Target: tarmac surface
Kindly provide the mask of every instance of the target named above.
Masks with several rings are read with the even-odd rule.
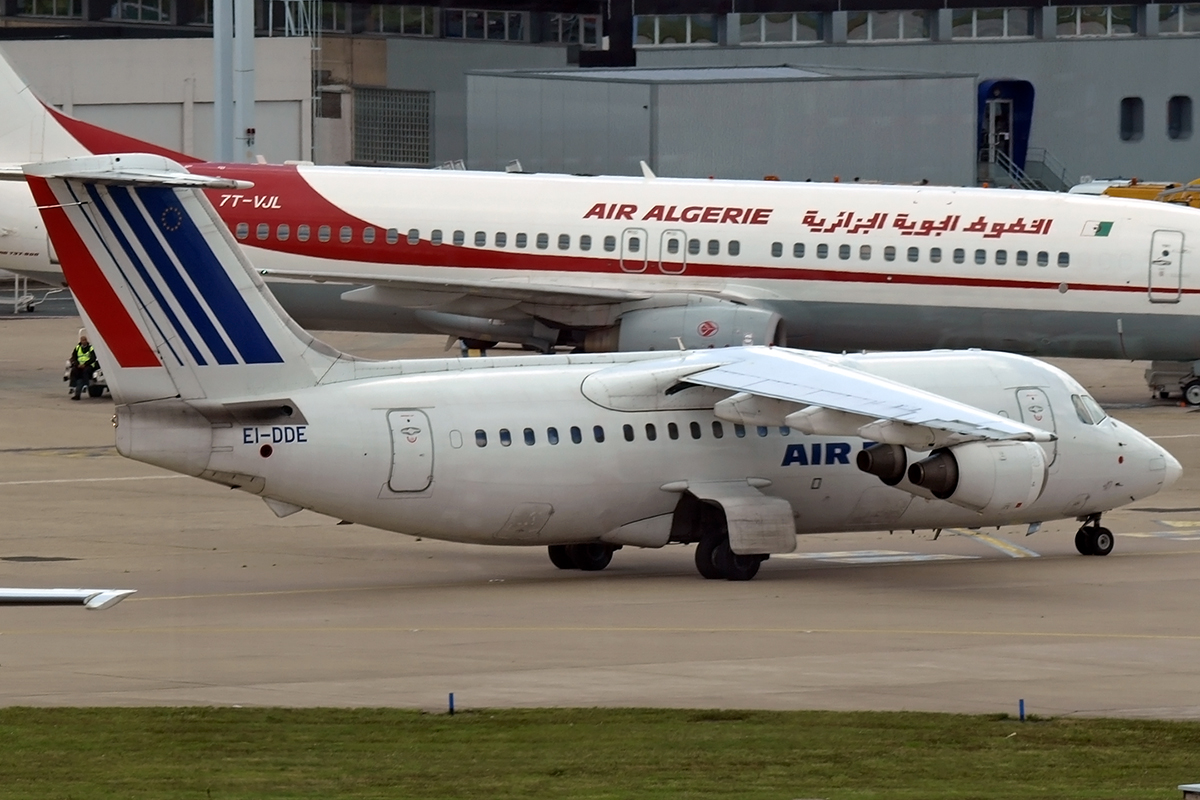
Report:
[[[1104,518],[1117,535],[1116,551],[1104,558],[1078,556],[1073,547],[1074,522],[1049,523],[1032,537],[1017,528],[958,534],[867,533],[801,537],[798,556],[770,559],[751,583],[705,581],[694,572],[692,547],[619,551],[603,573],[559,572],[540,548],[490,548],[427,541],[350,525],[305,511],[280,520],[252,496],[122,459],[113,448],[110,398],[69,402],[61,374],[80,321],[39,312],[0,319],[0,581],[5,586],[137,588],[138,594],[105,612],[63,608],[0,608],[0,705],[176,705],[393,706],[443,709],[451,691],[459,709],[492,706],[644,706],[918,710],[1016,714],[1019,698],[1033,714],[1200,718],[1200,626],[1196,583],[1200,568],[1200,417],[1173,403],[1150,400],[1137,363],[1062,361],[1116,416],[1155,437],[1178,457],[1186,471],[1174,488]],[[330,334],[327,341],[366,356],[438,355],[443,342],[420,337]]]

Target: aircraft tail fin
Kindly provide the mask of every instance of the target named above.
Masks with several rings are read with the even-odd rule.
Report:
[[[115,401],[125,403],[179,396],[186,401],[254,398],[315,385],[342,357],[301,329],[286,315],[247,260],[201,189],[247,188],[247,182],[190,174],[178,164],[158,156],[135,154],[115,156],[94,156],[26,166],[26,176],[68,280],[93,335]]]

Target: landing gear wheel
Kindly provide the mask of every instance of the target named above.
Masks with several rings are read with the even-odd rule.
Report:
[[[1076,533],[1074,542],[1077,550],[1081,555],[1093,555],[1089,541],[1088,528],[1082,528]]]
[[[89,386],[87,390],[89,397],[94,398],[99,398],[103,396],[105,388],[102,384],[101,386]]]
[[[586,571],[596,571],[601,570],[608,566],[612,559],[613,549],[610,545],[594,542],[583,544],[567,545],[567,551],[576,568]]]
[[[1087,533],[1088,544],[1092,555],[1103,556],[1108,555],[1113,549],[1115,543],[1114,536],[1110,530],[1106,528],[1096,526],[1086,529]]]
[[[759,555],[738,555],[731,550],[727,539],[721,541],[713,551],[713,562],[720,570],[724,578],[731,581],[747,581],[755,577],[764,558]]]
[[[548,547],[549,557],[552,563],[558,568],[564,570],[570,570],[578,568],[575,562],[568,552],[568,545],[552,545]]]
[[[1182,392],[1182,396],[1185,402],[1191,406],[1200,406],[1200,379],[1190,381],[1184,386]]]
[[[704,536],[698,542],[695,554],[695,563],[698,572],[706,579],[724,579],[724,574],[715,562],[714,553],[717,547],[723,542],[728,542],[725,538],[714,536]]]

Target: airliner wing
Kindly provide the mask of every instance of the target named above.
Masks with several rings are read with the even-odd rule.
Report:
[[[736,391],[736,395],[716,403],[716,415],[737,422],[753,424],[785,424],[812,435],[858,435],[870,440],[907,446],[913,449],[928,449],[979,440],[1053,441],[1055,434],[936,394],[870,374],[838,362],[835,357],[814,352],[776,348],[753,347],[697,353],[690,357],[697,362],[712,361],[713,367],[702,368],[680,379],[685,383]]]
[[[60,605],[82,605],[91,610],[98,610],[111,607],[136,591],[129,589],[39,589],[5,588],[0,587],[0,606],[37,606]]]

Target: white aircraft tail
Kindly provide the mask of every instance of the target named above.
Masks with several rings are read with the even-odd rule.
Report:
[[[251,398],[313,386],[341,356],[303,331],[280,308],[200,189],[205,188],[247,188],[247,182],[192,175],[175,162],[151,154],[89,157],[26,166],[26,176],[66,275],[92,333],[116,402],[129,403],[177,396],[187,401]]]

